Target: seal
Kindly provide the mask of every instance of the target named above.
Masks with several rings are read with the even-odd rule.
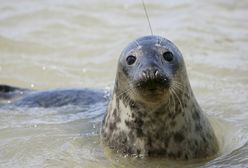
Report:
[[[0,108],[19,107],[23,107],[30,108],[34,107],[51,108],[67,106],[69,105],[76,106],[80,109],[81,107],[84,112],[86,106],[94,105],[97,103],[102,103],[107,104],[108,98],[106,94],[103,90],[83,88],[84,89],[56,89],[40,91],[35,90],[31,90],[14,87],[6,85],[0,85]]]
[[[130,43],[122,52],[119,59],[114,89],[111,98],[106,115],[103,120],[101,134],[103,142],[116,151],[126,154],[141,156],[151,156],[162,155],[169,158],[182,159],[186,159],[203,158],[211,156],[217,153],[219,148],[216,136],[207,118],[200,107],[195,97],[191,88],[182,54],[172,42],[160,36],[144,36]]]
[[[26,107],[24,108],[39,107],[46,108],[61,107],[66,108],[67,105],[77,106],[82,111],[95,105],[100,102],[104,103],[107,111],[102,122],[101,137],[104,143],[111,148],[124,154],[143,156],[151,156],[162,155],[170,158],[183,159],[202,158],[214,155],[218,150],[218,145],[216,137],[212,128],[207,118],[204,114],[196,100],[190,85],[182,55],[175,45],[167,39],[157,36],[144,36],[132,42],[123,50],[119,59],[114,89],[109,102],[104,91],[91,89],[59,89],[44,91],[37,91],[4,85],[0,85],[0,108]]]

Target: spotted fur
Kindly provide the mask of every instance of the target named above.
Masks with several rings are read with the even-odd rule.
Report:
[[[122,53],[120,57],[114,90],[112,96],[108,109],[103,121],[102,132],[102,138],[109,147],[124,154],[133,154],[141,156],[150,156],[163,155],[170,158],[183,159],[202,158],[213,155],[218,151],[218,145],[216,137],[212,128],[207,118],[202,111],[195,98],[188,79],[183,59],[180,52],[173,43],[164,38],[156,36],[145,36],[129,44],[127,48]],[[154,56],[152,59],[155,59],[155,55],[157,55],[165,48],[173,53],[176,58],[175,66],[168,65],[162,61],[157,65],[156,62],[160,61],[160,57],[156,57],[155,66],[163,73],[170,77],[170,83],[169,87],[163,96],[155,102],[143,101],[143,97],[137,94],[133,83],[134,77],[144,66],[142,60],[136,64],[134,68],[132,69],[125,65],[125,59],[128,54],[136,54],[137,58],[144,57],[149,54]],[[145,67],[148,67],[152,64],[146,64]]]

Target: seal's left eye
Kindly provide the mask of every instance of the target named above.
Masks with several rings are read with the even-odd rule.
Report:
[[[171,62],[173,59],[173,55],[170,51],[166,51],[168,52],[163,53],[163,57],[166,61]]]
[[[136,57],[132,55],[129,55],[126,59],[128,65],[130,65],[134,64],[135,60],[136,62]]]

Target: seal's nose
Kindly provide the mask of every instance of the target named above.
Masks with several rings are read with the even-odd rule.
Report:
[[[138,79],[139,85],[140,87],[150,89],[148,90],[153,90],[158,88],[159,87],[168,87],[170,82],[170,81],[167,75],[160,69],[156,66],[152,66],[154,67],[147,67],[141,71],[140,75]]]
[[[147,79],[152,79],[159,78],[161,75],[161,73],[158,68],[148,67],[150,68],[148,68],[144,70],[143,69],[141,76],[142,74],[142,78]]]

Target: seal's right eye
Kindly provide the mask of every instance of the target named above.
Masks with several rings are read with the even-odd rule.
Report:
[[[135,60],[136,62],[136,57],[132,55],[129,55],[126,59],[128,65],[130,65],[134,64]]]

